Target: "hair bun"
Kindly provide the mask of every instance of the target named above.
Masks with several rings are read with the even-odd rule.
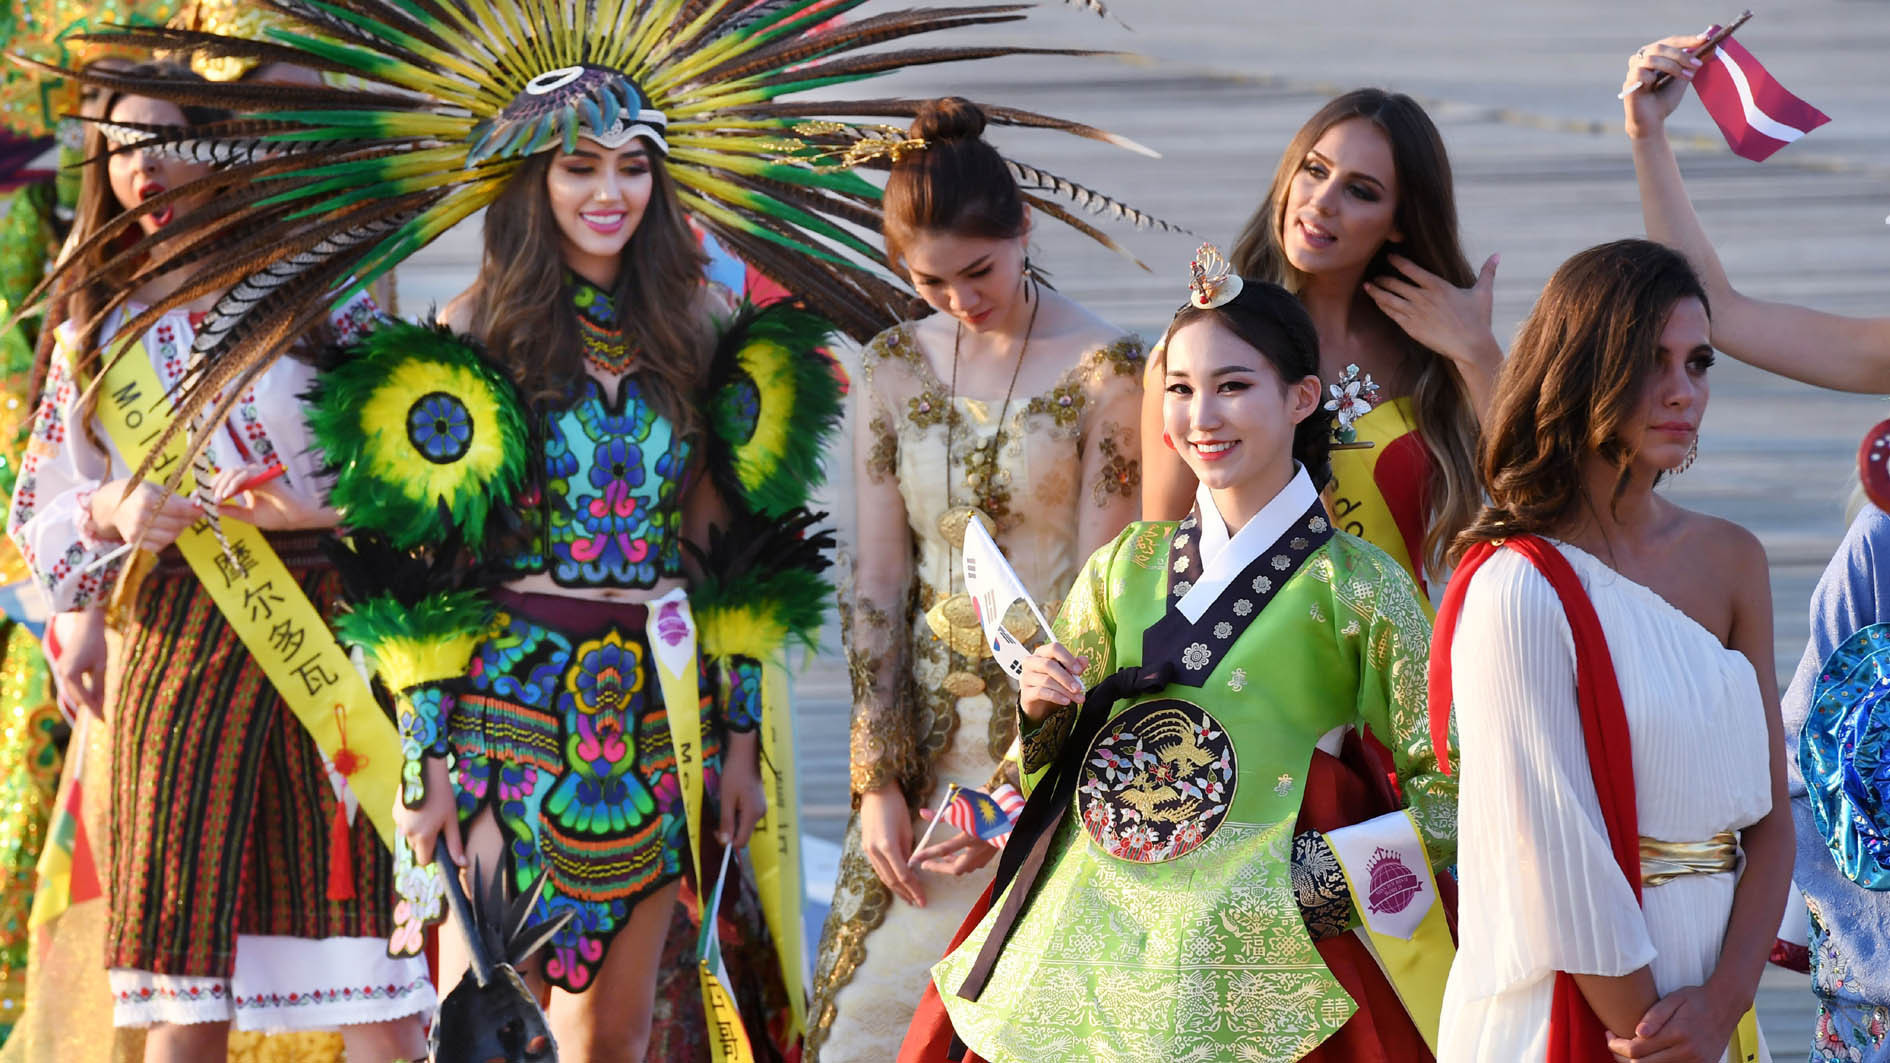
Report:
[[[985,113],[977,104],[961,97],[944,97],[923,103],[909,130],[910,137],[931,142],[978,139],[987,125]]]

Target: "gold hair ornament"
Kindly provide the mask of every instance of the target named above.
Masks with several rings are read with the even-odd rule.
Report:
[[[1243,290],[1244,282],[1215,244],[1203,242],[1190,264],[1191,277],[1189,303],[1199,309],[1214,309],[1233,301]]]

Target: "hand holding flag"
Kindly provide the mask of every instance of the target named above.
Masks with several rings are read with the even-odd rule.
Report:
[[[1763,161],[1780,149],[1830,120],[1827,116],[1780,85],[1748,50],[1729,38],[1719,44],[1713,57],[1699,69],[1692,82],[1705,108],[1714,119],[1735,154],[1756,162]]]
[[[983,791],[961,787],[954,783],[948,789],[946,799],[939,811],[921,810],[931,820],[908,863],[928,870],[961,874],[984,865],[997,850],[1003,848],[1025,804],[1025,797],[1009,783],[999,785],[988,794]],[[928,848],[926,843],[941,821],[957,828],[963,833],[956,837]]]
[[[1700,37],[1671,37],[1642,47],[1630,57],[1627,82],[1620,96],[1627,101],[1627,125],[1630,136],[1639,137],[1650,125],[1656,129],[1682,100],[1686,82],[1691,82],[1735,154],[1754,161],[1763,161],[1779,149],[1829,121],[1828,117],[1781,86],[1747,49],[1727,36],[1732,27],[1715,27]]]

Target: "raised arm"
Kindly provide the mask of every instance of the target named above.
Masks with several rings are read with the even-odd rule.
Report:
[[[1630,59],[1626,84],[1649,83],[1660,71],[1677,75],[1659,92],[1644,87],[1625,98],[1626,126],[1632,147],[1648,238],[1681,250],[1700,273],[1710,299],[1713,344],[1735,358],[1771,372],[1818,386],[1867,393],[1890,392],[1890,317],[1852,318],[1744,296],[1732,286],[1690,201],[1664,123],[1685,96],[1695,64],[1685,51],[1702,43],[1703,37],[1681,36],[1652,43]]]

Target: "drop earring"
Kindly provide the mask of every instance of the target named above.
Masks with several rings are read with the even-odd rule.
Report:
[[[1698,438],[1696,434],[1684,459],[1672,472],[1676,475],[1683,473],[1692,467],[1697,458],[1698,452]]]

